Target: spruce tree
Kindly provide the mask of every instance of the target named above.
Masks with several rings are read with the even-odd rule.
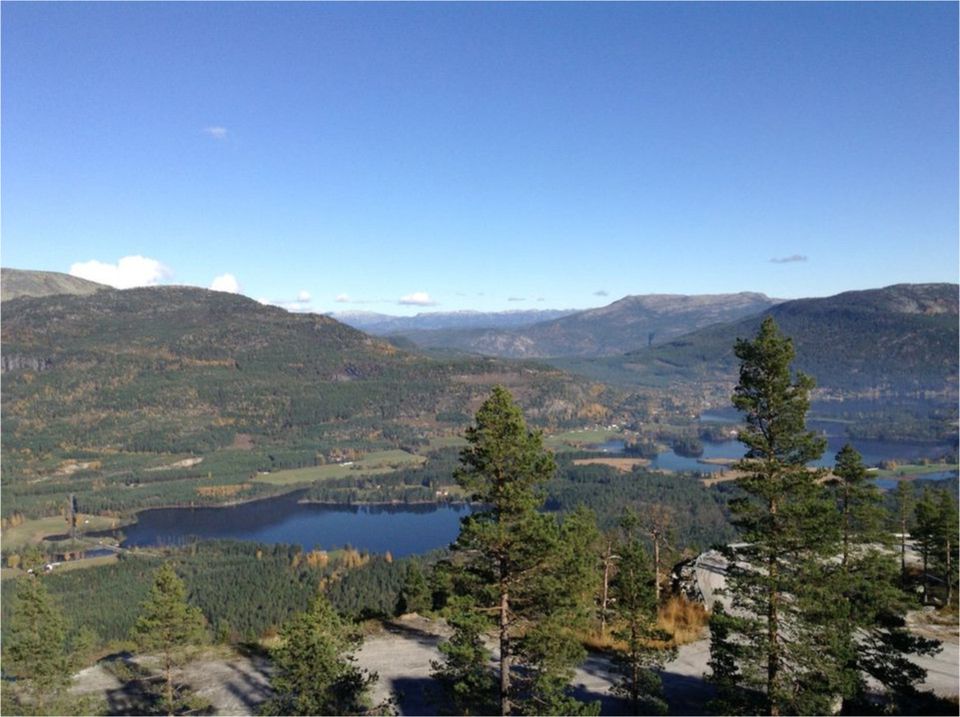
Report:
[[[44,714],[47,706],[58,696],[70,679],[70,667],[65,651],[65,622],[61,611],[49,594],[41,578],[35,575],[27,575],[18,579],[9,628],[9,638],[5,647],[3,667],[5,672],[16,677],[18,688],[25,688],[19,697],[27,700],[38,713]]]
[[[527,429],[522,413],[507,390],[498,386],[477,412],[474,424],[465,431],[468,445],[461,453],[461,466],[454,476],[474,502],[487,507],[464,518],[447,569],[454,594],[470,596],[475,614],[492,616],[499,649],[499,674],[495,700],[503,716],[519,710],[546,713],[554,711],[573,712],[580,709],[565,693],[572,664],[583,657],[582,647],[576,642],[573,628],[581,616],[589,614],[588,600],[592,590],[592,558],[586,546],[594,539],[583,532],[596,529],[585,516],[570,517],[562,524],[555,516],[538,512],[544,500],[541,486],[553,476],[556,467],[552,455],[543,447],[542,434]],[[483,703],[482,695],[473,701]]]
[[[165,687],[162,704],[171,716],[178,705],[173,678],[173,670],[187,661],[191,650],[205,640],[205,621],[201,611],[187,603],[185,583],[178,577],[171,563],[164,563],[157,571],[148,597],[141,607],[140,614],[132,630],[132,634],[140,649],[146,652],[158,652],[161,659]]]
[[[296,616],[281,628],[279,645],[271,652],[275,670],[270,683],[275,696],[262,705],[261,713],[273,715],[345,715],[362,713],[366,707],[366,691],[378,677],[357,667],[351,652],[360,646],[361,636],[336,613],[325,596],[319,595],[309,610]]]

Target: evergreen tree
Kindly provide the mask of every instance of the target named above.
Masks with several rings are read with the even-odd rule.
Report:
[[[494,699],[496,683],[489,666],[491,654],[483,642],[483,633],[490,624],[481,612],[477,612],[473,599],[464,595],[451,598],[447,620],[454,631],[453,636],[439,645],[443,660],[432,662],[433,676],[441,684],[441,695],[439,707],[455,715],[480,715],[493,714],[498,707]]]
[[[262,713],[272,715],[339,715],[358,714],[366,709],[366,691],[378,677],[355,666],[351,652],[360,646],[360,635],[338,615],[324,596],[320,594],[307,612],[298,614],[280,630],[280,644],[272,652],[275,671],[270,681],[275,696],[262,705]]]
[[[738,617],[737,632],[728,639],[742,646],[740,656],[741,688],[762,694],[764,711],[776,716],[784,712],[814,712],[828,708],[830,696],[825,695],[818,676],[829,670],[812,644],[819,638],[808,631],[801,610],[812,572],[836,551],[838,523],[833,505],[818,480],[823,473],[805,467],[822,453],[826,442],[805,429],[805,421],[813,379],[800,373],[792,379],[790,365],[795,355],[791,340],[782,336],[772,317],[765,318],[755,340],[738,340],[734,352],[741,362],[733,403],[744,415],[746,426],[738,438],[747,448],[744,458],[734,466],[745,474],[736,482],[746,495],[731,501],[730,508],[745,545],[730,557],[726,584]]]
[[[465,431],[468,445],[461,453],[461,466],[455,478],[475,502],[488,507],[463,519],[450,563],[450,583],[455,594],[472,596],[477,614],[494,615],[500,656],[497,702],[502,715],[526,709],[543,713],[557,709],[574,712],[573,702],[564,701],[569,667],[584,654],[575,642],[571,626],[586,610],[593,561],[586,547],[592,536],[574,535],[588,530],[589,520],[583,516],[569,519],[565,528],[554,516],[537,512],[544,500],[540,487],[555,474],[553,455],[544,449],[541,433],[528,430],[521,412],[506,389],[498,386],[477,412],[474,424]],[[483,703],[482,695],[473,701]]]
[[[915,508],[915,528],[913,536],[922,558],[922,571],[923,599],[926,604],[929,600],[929,573],[930,563],[935,559],[941,540],[941,515],[940,506],[935,492],[926,486]]]
[[[199,609],[188,605],[186,597],[186,587],[170,563],[164,563],[157,571],[148,597],[141,607],[140,614],[131,632],[141,650],[159,653],[164,674],[165,689],[162,703],[171,716],[178,705],[173,678],[173,669],[187,661],[191,650],[205,639],[204,617]]]
[[[906,552],[907,536],[911,525],[914,503],[914,492],[912,486],[906,481],[901,480],[897,484],[895,493],[896,499],[898,526],[900,537],[900,560],[901,582],[903,586],[907,586]]]
[[[958,509],[956,497],[951,493],[945,490],[939,490],[940,496],[938,509],[937,533],[939,537],[939,544],[936,551],[935,566],[942,576],[946,588],[945,605],[951,606],[953,602],[953,587],[957,580],[958,534]]]
[[[858,544],[873,543],[889,543],[889,538],[883,529],[884,513],[880,491],[867,477],[867,470],[862,461],[862,457],[851,444],[846,443],[835,457],[835,466],[832,478],[826,482],[833,491],[840,514],[841,548],[841,566],[846,569],[851,558],[851,548]]]
[[[910,601],[900,588],[895,558],[886,549],[890,542],[882,529],[881,496],[878,489],[869,481],[859,453],[849,444],[836,455],[835,479],[830,482],[836,498],[841,527],[841,561],[824,561],[811,578],[813,587],[803,595],[806,623],[805,631],[816,638],[813,657],[825,656],[824,662],[833,666],[819,677],[821,685],[829,686],[830,693],[843,698],[846,708],[854,711],[866,705],[867,687],[865,676],[870,675],[894,693],[909,691],[926,674],[909,659],[908,654],[931,654],[939,648],[936,643],[911,634],[906,630],[904,617]]]
[[[614,692],[628,698],[630,706],[630,714],[666,714],[667,705],[662,695],[661,679],[656,671],[677,654],[675,649],[664,649],[654,644],[668,642],[671,637],[657,626],[658,609],[655,572],[638,537],[632,534],[637,518],[628,514],[624,522],[628,538],[620,549],[620,559],[612,587],[616,616],[620,626],[613,635],[626,644],[626,651],[617,656],[616,665],[621,678],[614,686]]]
[[[40,577],[33,575],[27,575],[18,579],[11,620],[9,636],[4,654],[4,671],[16,677],[18,687],[25,688],[19,697],[28,701],[38,713],[43,714],[50,702],[58,696],[70,679],[69,665],[65,651],[65,623],[62,613],[49,594]]]
[[[430,609],[432,604],[432,594],[421,565],[416,560],[410,560],[397,602],[397,614],[420,613]]]

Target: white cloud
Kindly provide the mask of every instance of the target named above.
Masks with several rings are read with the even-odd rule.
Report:
[[[156,285],[173,276],[172,270],[157,260],[139,255],[122,257],[115,265],[94,260],[72,264],[69,270],[70,275],[109,285],[119,289]]]
[[[510,302],[521,302],[526,301],[525,297],[521,297],[511,296],[512,297],[508,297],[507,301]]]
[[[214,139],[220,141],[227,139],[228,131],[225,127],[219,126],[208,126],[201,131]]]
[[[241,285],[233,274],[228,273],[215,277],[209,288],[215,291],[238,294],[241,293]]]
[[[340,303],[350,303],[351,299],[348,294],[342,293],[335,297],[334,301]]]
[[[602,289],[594,292],[593,293],[594,296],[602,297],[606,297],[609,295],[607,291]]]
[[[306,290],[302,290],[297,294],[296,301],[299,303],[306,303],[310,302],[311,298],[311,294]]]
[[[771,258],[770,261],[772,263],[789,263],[804,262],[808,261],[808,257],[804,255],[794,254],[794,255],[778,258]]]
[[[432,299],[427,292],[414,292],[414,293],[401,297],[397,303],[402,305],[435,306],[437,302]]]

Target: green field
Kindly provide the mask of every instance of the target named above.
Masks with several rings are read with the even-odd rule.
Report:
[[[4,550],[16,549],[26,545],[39,543],[45,536],[68,533],[69,526],[65,518],[61,516],[54,516],[37,519],[29,519],[17,526],[5,529],[2,534],[2,546]],[[113,518],[82,514],[80,518],[79,532],[104,530],[116,527],[118,521]]]
[[[608,440],[622,437],[621,431],[602,429],[594,430],[574,430],[545,437],[545,445],[555,451],[579,450],[588,445],[602,443]]]
[[[907,464],[898,466],[892,469],[882,469],[870,472],[870,477],[889,478],[893,478],[909,476],[919,476],[947,471],[956,471],[960,469],[960,465],[956,464],[937,463],[935,464]]]
[[[353,462],[284,470],[259,475],[255,478],[255,482],[284,486],[339,478],[378,475],[392,472],[400,468],[422,465],[426,461],[425,457],[411,454],[401,449],[372,452]]]

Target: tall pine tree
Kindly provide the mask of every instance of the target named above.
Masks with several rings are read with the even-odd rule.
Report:
[[[821,710],[828,706],[815,678],[824,668],[810,644],[801,613],[802,595],[809,587],[810,574],[837,549],[837,523],[830,499],[818,482],[823,472],[807,469],[807,463],[821,456],[826,442],[806,429],[805,421],[813,379],[800,373],[792,378],[790,366],[795,354],[791,340],[782,336],[772,317],[766,317],[754,340],[737,340],[735,353],[742,363],[732,403],[743,413],[746,426],[738,436],[748,450],[735,467],[744,473],[737,483],[746,496],[731,501],[731,510],[745,545],[730,557],[727,580],[733,608],[738,620],[725,626],[739,634],[729,636],[728,642],[741,645],[739,669],[742,689],[762,695],[762,709],[771,715]]]
[[[471,597],[458,605],[478,616],[492,618],[499,649],[499,673],[495,700],[502,715],[523,711],[541,713],[575,713],[584,708],[566,693],[572,666],[585,655],[572,630],[580,619],[587,619],[594,572],[588,546],[595,538],[595,525],[585,514],[570,516],[562,524],[555,516],[538,512],[544,500],[541,486],[553,476],[556,467],[552,455],[544,449],[541,434],[527,429],[522,413],[507,390],[498,386],[477,412],[474,424],[466,430],[468,445],[461,453],[461,466],[455,477],[474,502],[487,507],[464,518],[447,568],[454,594]],[[447,660],[438,664],[438,675],[454,667],[446,650]],[[453,638],[469,646],[469,634]],[[471,702],[483,705],[485,697],[477,694]],[[460,620],[475,630],[475,622]]]

